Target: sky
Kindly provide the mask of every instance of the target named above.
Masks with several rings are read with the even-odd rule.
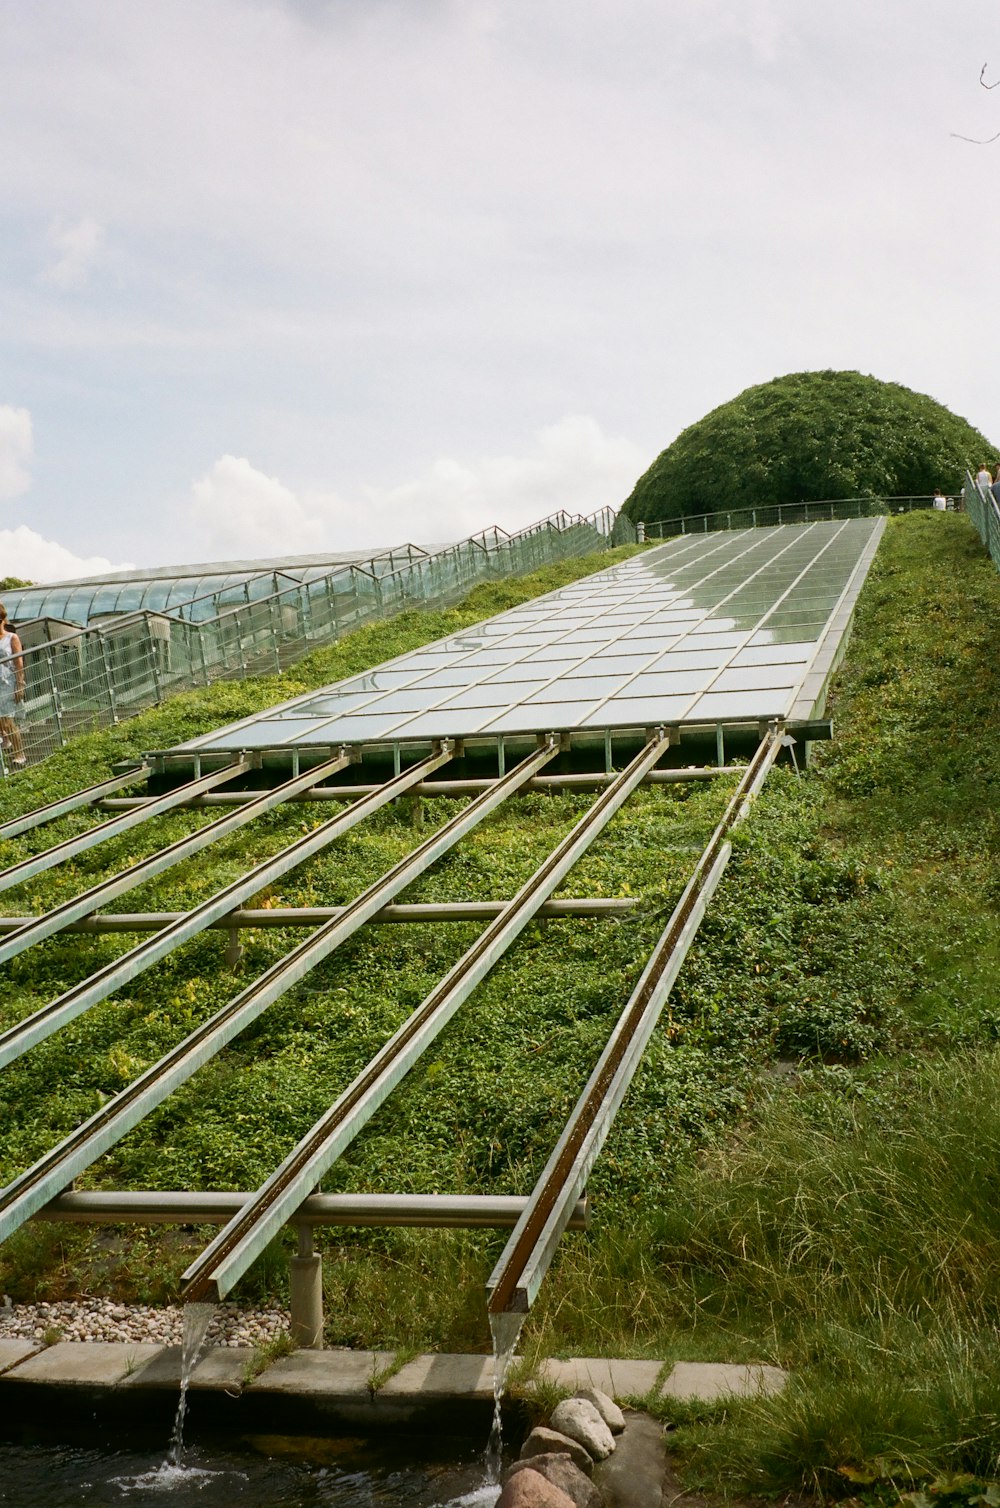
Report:
[[[638,476],[682,429],[755,382],[806,369],[853,368],[930,394],[1000,443],[995,311],[999,281],[995,203],[1000,144],[974,145],[999,130],[1000,38],[997,0],[648,0],[50,0],[0,0],[0,574],[46,581],[128,566],[449,541],[495,522],[512,531],[560,508],[580,513],[623,502]]]

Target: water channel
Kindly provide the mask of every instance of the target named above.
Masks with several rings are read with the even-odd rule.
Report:
[[[202,1442],[184,1447],[183,1465],[168,1473],[164,1468],[163,1440],[53,1442],[40,1436],[7,1444],[0,1439],[0,1503],[10,1508],[186,1508],[364,1508],[492,1508],[500,1489],[485,1483],[482,1443],[437,1441],[433,1449],[449,1454],[435,1458],[425,1442],[407,1436],[391,1443],[352,1439],[316,1440],[267,1437],[236,1442]]]
[[[494,1508],[503,1464],[502,1398],[524,1315],[489,1316],[494,1345],[494,1415],[485,1454],[481,1446],[400,1435],[390,1442],[262,1436],[212,1446],[185,1444],[184,1430],[189,1382],[203,1351],[216,1306],[192,1303],[185,1308],[178,1406],[166,1456],[161,1443],[81,1440],[71,1444],[27,1436],[5,1443],[0,1434],[0,1503],[16,1508],[136,1508],[152,1504],[172,1508],[368,1508]]]

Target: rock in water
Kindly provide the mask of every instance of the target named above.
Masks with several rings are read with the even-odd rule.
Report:
[[[626,1422],[622,1411],[611,1397],[598,1389],[589,1387],[578,1390],[575,1396],[593,1404],[611,1431],[613,1435],[619,1435],[624,1431]]]
[[[603,1508],[604,1500],[602,1493],[590,1480],[588,1476],[565,1454],[541,1454],[513,1464],[508,1471],[505,1480],[510,1481],[515,1475],[528,1471],[536,1472],[568,1495],[577,1508]]]
[[[585,1447],[573,1439],[552,1429],[541,1426],[532,1430],[521,1448],[520,1459],[526,1460],[540,1454],[559,1453],[567,1455],[579,1468],[589,1476],[593,1470],[593,1459]]]
[[[537,1472],[529,1468],[512,1477],[504,1487],[495,1508],[575,1508],[572,1498]]]
[[[610,1429],[594,1405],[584,1399],[573,1398],[562,1401],[554,1410],[550,1419],[550,1427],[582,1445],[596,1461],[603,1460],[615,1450],[615,1442]]]

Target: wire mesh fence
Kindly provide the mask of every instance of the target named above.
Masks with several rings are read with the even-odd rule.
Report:
[[[207,615],[205,594],[168,610],[107,613],[83,627],[44,616],[20,625],[26,690],[12,734],[9,729],[0,749],[0,772],[7,774],[15,757],[35,764],[77,733],[112,725],[178,692],[215,682],[282,670],[313,649],[363,625],[411,607],[447,604],[484,580],[525,574],[555,561],[636,539],[634,526],[608,507],[588,517],[559,512],[514,535],[494,526],[455,544],[428,554],[412,547],[337,566],[328,572]]]
[[[970,473],[967,477],[965,491],[966,509],[981,538],[984,545],[996,565],[1000,570],[1000,506],[991,490],[980,486]]]

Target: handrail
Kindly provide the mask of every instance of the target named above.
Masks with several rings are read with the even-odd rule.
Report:
[[[663,539],[694,533],[765,526],[769,527],[787,523],[830,521],[854,517],[872,517],[933,507],[933,498],[929,495],[873,496],[740,506],[697,515],[684,515],[643,523],[644,539]]]
[[[991,491],[981,490],[970,469],[966,474],[965,498],[967,511],[987,551],[996,565],[1000,570],[1000,505]]]

